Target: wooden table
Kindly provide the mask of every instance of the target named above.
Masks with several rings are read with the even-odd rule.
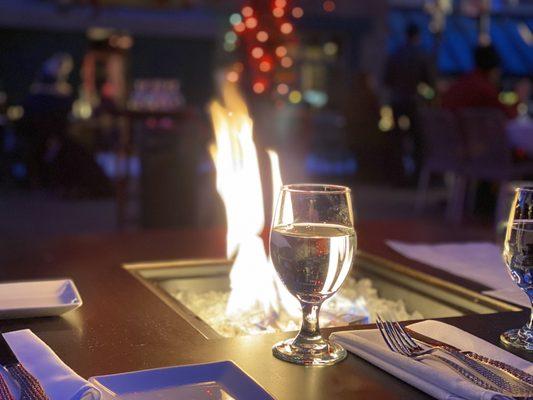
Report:
[[[207,340],[131,275],[120,266],[126,262],[150,261],[181,258],[222,257],[225,251],[224,230],[198,231],[161,231],[73,237],[51,240],[32,249],[12,243],[8,246],[0,244],[0,280],[7,280],[73,277],[85,302],[81,308],[60,318],[48,318],[2,321],[1,331],[30,328],[37,334],[69,365],[84,377],[157,367],[231,359],[235,362],[278,399],[426,399],[426,395],[353,355],[338,365],[322,368],[306,368],[279,361],[271,355],[272,343],[292,335],[283,333],[263,336],[228,339]],[[454,228],[438,224],[408,221],[386,221],[358,224],[359,247],[366,251],[463,284],[478,291],[484,287],[406,259],[389,249],[382,241],[387,238],[417,241],[468,240],[485,240],[491,237],[485,230]],[[452,318],[447,321],[494,343],[498,343],[498,336],[503,330],[522,325],[527,317],[527,311]]]

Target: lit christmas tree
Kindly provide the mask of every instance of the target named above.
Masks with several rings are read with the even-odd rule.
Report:
[[[303,17],[304,11],[301,7],[291,5],[289,0],[277,0],[273,1],[253,0],[245,3],[239,13],[235,13],[230,16],[231,30],[226,33],[224,47],[227,52],[236,52],[242,61],[235,62],[228,70],[225,78],[232,82],[241,81],[243,86],[248,86],[255,95],[264,95],[271,94],[277,97],[286,97],[297,83],[295,65],[292,50],[297,42],[293,20]]]

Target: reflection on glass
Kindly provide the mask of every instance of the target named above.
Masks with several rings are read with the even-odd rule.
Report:
[[[516,189],[514,201],[510,213],[504,245],[503,258],[505,263],[514,282],[526,293],[529,298],[530,302],[533,302],[533,187],[529,188],[522,188]],[[533,351],[533,309],[529,322],[519,329],[513,329],[503,333],[500,338],[503,343],[510,346],[524,350]]]

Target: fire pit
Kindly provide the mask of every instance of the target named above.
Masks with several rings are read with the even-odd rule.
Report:
[[[227,337],[296,330],[300,325],[301,314],[299,304],[281,283],[265,250],[262,235],[265,225],[264,198],[256,147],[253,138],[253,124],[244,101],[235,86],[228,84],[222,88],[222,102],[213,102],[210,107],[216,141],[209,148],[217,173],[217,190],[225,205],[227,224],[227,260],[197,260],[125,266],[136,276],[207,337]],[[361,253],[354,271],[338,294],[324,304],[320,314],[322,327],[348,325],[373,321],[376,312],[399,320],[463,315],[467,313],[484,313],[513,309],[502,303],[436,279]],[[276,151],[268,150],[274,203],[283,181]]]
[[[365,253],[360,253],[351,276],[337,295],[322,309],[321,316],[324,326],[344,326],[372,322],[377,312],[393,316],[401,320],[420,318],[433,318],[518,310],[518,308],[457,285]],[[227,260],[180,260],[165,262],[129,264],[124,267],[142,282],[207,338],[214,338],[262,334],[278,331],[298,330],[299,319],[284,315],[265,315],[261,309],[254,309],[233,317],[225,313],[230,291],[230,274],[232,262]]]

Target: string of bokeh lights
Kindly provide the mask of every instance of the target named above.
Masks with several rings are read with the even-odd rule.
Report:
[[[224,34],[224,49],[231,53],[239,50],[240,60],[233,63],[226,71],[226,79],[234,83],[242,81],[246,73],[251,91],[257,95],[273,94],[279,97],[285,97],[293,103],[299,103],[303,97],[297,87],[297,75],[293,49],[298,40],[295,34],[294,20],[302,18],[305,12],[302,6],[290,4],[291,0],[247,1],[238,13],[231,14],[229,18],[231,29]],[[322,2],[322,7],[325,12],[333,12],[336,7],[334,0],[327,0]]]

